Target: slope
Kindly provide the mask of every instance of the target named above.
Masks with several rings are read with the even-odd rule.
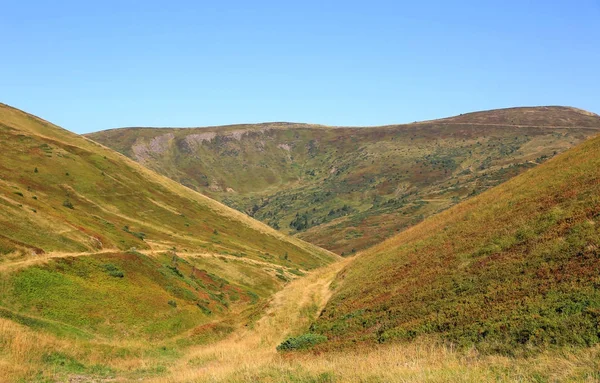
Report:
[[[589,346],[599,342],[600,300],[598,272],[600,267],[600,137],[596,137],[497,187],[426,220],[356,257],[355,261],[337,276],[335,294],[312,329],[330,338],[325,348],[344,347],[361,343],[382,343],[428,337],[440,338],[463,346],[476,345],[480,351],[512,354],[566,345]]]
[[[564,107],[538,107],[534,108],[515,108],[467,114],[447,119],[404,125],[367,128],[337,128],[302,124],[280,123],[185,129],[152,128],[131,128],[110,130],[87,135],[92,139],[111,147],[152,169],[258,219],[280,230],[341,254],[349,254],[375,244],[456,203],[500,183],[596,134],[600,126],[600,117],[591,113]]]
[[[297,239],[292,238],[158,174],[111,150],[19,110],[0,104],[0,317],[4,323],[20,324],[52,338],[51,344],[72,344],[58,354],[54,348],[46,350],[40,363],[27,367],[27,363],[0,363],[0,375],[33,381],[35,371],[49,372],[75,352],[88,357],[91,353],[122,353],[121,358],[136,353],[153,352],[153,342],[165,342],[175,349],[224,335],[236,325],[261,311],[265,301],[286,284],[311,269],[333,262],[338,256]],[[14,338],[0,338],[0,360],[19,356],[19,334]]]
[[[105,248],[126,250],[132,247],[148,250],[152,243],[165,247],[204,249],[208,252],[229,253],[260,260],[266,259],[280,265],[293,264],[307,268],[318,266],[332,259],[332,255],[307,243],[286,236],[206,197],[154,173],[116,153],[84,138],[57,127],[40,119],[4,105],[0,105],[0,124],[2,160],[0,167],[0,199],[3,206],[0,219],[3,228],[2,239],[5,253],[20,248],[29,248],[37,253],[51,251],[90,251]],[[287,260],[275,257],[287,253]]]

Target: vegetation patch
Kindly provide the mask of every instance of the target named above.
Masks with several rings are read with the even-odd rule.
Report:
[[[294,337],[290,337],[277,346],[277,351],[284,351],[301,350],[308,349],[319,344],[327,341],[328,340],[326,336],[319,334],[309,333]]]
[[[597,271],[600,267],[600,204],[597,171],[600,166],[600,138],[594,138],[557,158],[432,218],[363,253],[337,277],[335,293],[321,316],[311,327],[311,331],[328,336],[330,341],[322,348],[352,347],[359,343],[408,342],[420,337],[433,336],[465,349],[475,346],[480,352],[513,355],[528,354],[558,347],[589,347],[599,343],[600,295]]]
[[[123,278],[124,274],[122,270],[117,266],[111,263],[106,263],[108,264],[104,264],[101,266],[107,274],[113,277],[119,278]]]

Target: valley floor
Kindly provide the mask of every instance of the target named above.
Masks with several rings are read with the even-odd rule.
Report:
[[[528,359],[516,359],[499,356],[481,356],[474,352],[462,352],[425,340],[405,344],[385,345],[375,348],[318,354],[306,353],[279,353],[275,347],[286,338],[306,332],[310,323],[325,305],[331,293],[329,286],[335,276],[352,259],[345,259],[329,266],[315,270],[304,277],[292,281],[272,298],[260,319],[248,326],[241,325],[226,337],[210,344],[178,349],[163,347],[163,354],[149,351],[159,345],[126,342],[88,345],[76,344],[34,331],[5,319],[0,319],[0,381],[12,382],[16,381],[27,382],[32,380],[17,378],[36,367],[36,363],[50,355],[59,359],[54,373],[39,374],[38,382],[112,382],[145,381],[160,383],[192,382],[459,382],[516,381],[524,382],[585,381],[600,381],[600,348],[581,350],[563,350],[545,353]],[[101,363],[85,369],[82,363],[66,355],[78,349],[77,354],[90,363]],[[107,350],[128,349],[122,356]]]

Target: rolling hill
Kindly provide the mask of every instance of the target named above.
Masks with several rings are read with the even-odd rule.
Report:
[[[125,128],[92,133],[87,136],[182,184],[218,200],[282,231],[343,255],[347,255],[376,244],[438,212],[507,180],[598,133],[600,128],[600,116],[570,107],[527,107],[469,113],[445,119],[402,125],[362,128],[349,128],[287,123],[272,123],[200,128]]]
[[[271,296],[288,282],[315,268],[335,261],[338,256],[298,239],[290,237],[152,171],[113,151],[34,116],[0,103],[0,328],[0,380],[45,381],[46,373],[60,374],[64,365],[87,371],[80,362],[74,362],[73,355],[86,359],[98,354],[117,359],[150,353],[158,358],[173,352],[173,347],[205,342],[226,334],[239,323],[252,320]],[[23,340],[35,333],[38,340],[28,343],[29,351],[22,355]]]
[[[514,355],[567,346],[588,347],[600,342],[600,295],[599,290],[600,250],[600,137],[596,137],[500,185],[439,214],[358,255],[336,278],[334,295],[311,330],[328,337],[323,349],[357,347],[361,344],[376,344],[433,338],[468,348],[474,346],[481,352]]]
[[[303,125],[275,124],[261,132],[258,126],[216,128],[198,132],[199,147],[206,151],[237,147],[254,160],[244,163],[257,176],[235,173],[241,178],[223,178],[240,189],[228,192],[208,183],[207,192],[246,200],[272,191],[281,205],[266,204],[256,209],[278,209],[293,220],[313,204],[315,212],[333,201],[345,203],[332,211],[331,221],[303,230],[288,230],[302,236],[322,230],[331,234],[354,219],[359,203],[347,196],[347,185],[368,196],[370,171],[383,169],[413,182],[399,205],[389,202],[384,215],[371,203],[363,213],[383,228],[389,218],[411,216],[413,221],[401,221],[398,234],[346,260],[326,250],[287,235],[177,183],[108,148],[11,107],[0,106],[0,382],[199,382],[245,382],[268,381],[313,382],[582,381],[595,379],[600,351],[598,275],[600,268],[600,137],[585,140],[596,132],[597,116],[569,108],[520,108],[456,116],[460,121],[438,121],[379,128],[333,128]],[[279,161],[273,148],[283,136],[289,144],[278,148],[321,170],[344,158],[348,169],[332,173],[322,183],[303,170],[296,179],[289,162]],[[168,140],[138,137],[156,131],[143,128],[132,142],[149,142],[147,149],[177,155],[177,136],[191,131],[165,129]],[[434,195],[451,200],[415,219],[410,208],[435,203]],[[215,169],[228,170],[237,156],[226,153],[213,157]],[[457,173],[452,162],[433,159],[431,153],[447,153],[465,169]],[[291,178],[276,184],[267,175],[277,161],[282,165],[273,176]],[[444,176],[465,187],[465,196],[452,186],[444,190]],[[340,193],[324,201],[302,191]],[[385,164],[405,167],[410,173],[395,173]],[[306,153],[292,146],[311,142]],[[244,146],[264,142],[263,151]],[[130,129],[108,132],[130,136]],[[375,232],[365,243],[385,235]]]

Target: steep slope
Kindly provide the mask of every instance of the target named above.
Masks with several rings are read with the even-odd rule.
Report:
[[[404,125],[367,128],[337,128],[302,124],[276,123],[188,129],[150,128],[127,128],[94,133],[88,136],[183,184],[221,201],[274,227],[341,254],[348,254],[375,244],[437,212],[506,180],[597,133],[600,128],[600,117],[591,113],[564,107],[539,107],[535,108],[516,108],[467,114],[448,119]]]
[[[318,266],[332,259],[332,255],[307,243],[285,236],[273,229],[155,173],[97,144],[30,115],[4,105],[0,105],[0,124],[2,161],[0,165],[0,200],[3,206],[0,216],[4,254],[18,247],[28,247],[37,252],[60,251],[81,252],[107,248],[126,250],[131,248],[148,249],[154,244],[167,248],[204,250],[216,253],[233,254],[259,260],[267,260],[282,265],[293,264],[306,268]],[[279,258],[286,253],[287,259]]]
[[[204,341],[227,331],[262,307],[266,299],[292,279],[309,270],[336,260],[336,255],[295,238],[290,237],[160,175],[109,149],[14,108],[0,103],[0,317],[58,337],[93,342],[106,342],[116,349],[135,340],[170,340],[180,345]],[[9,368],[0,363],[0,377]]]
[[[398,340],[410,340],[425,336],[439,337],[460,345],[475,345],[483,351],[512,353],[549,346],[573,345],[588,346],[599,343],[600,305],[599,274],[600,262],[600,137],[596,137],[499,186],[435,216],[360,254],[335,280],[336,290],[321,316],[313,326],[312,330],[330,337],[326,347],[333,348],[366,343],[382,343]]]

